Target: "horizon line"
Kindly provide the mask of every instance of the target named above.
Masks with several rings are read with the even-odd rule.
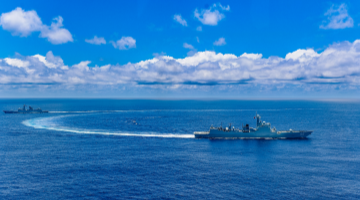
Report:
[[[306,98],[291,98],[287,97],[279,98],[272,98],[270,97],[264,98],[258,97],[260,98],[225,98],[203,97],[195,97],[191,98],[187,97],[157,97],[159,98],[151,97],[0,97],[0,100],[13,99],[60,99],[77,100],[75,99],[83,100],[87,100],[85,99],[92,100],[170,100],[194,100],[207,101],[205,100],[212,101],[230,100],[247,101],[252,101],[250,100],[259,101],[263,100],[274,101],[278,100],[281,101],[360,101],[359,97],[336,98],[315,98],[310,97]]]

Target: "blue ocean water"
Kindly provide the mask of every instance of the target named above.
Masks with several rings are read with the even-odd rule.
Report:
[[[51,111],[47,114],[10,115],[0,114],[0,199],[94,199],[103,198],[126,199],[311,199],[360,199],[360,101],[354,101],[222,101],[128,100],[97,100],[81,99],[75,100],[53,99],[1,99],[0,110],[13,110],[25,104]],[[194,131],[206,131],[212,125],[216,126],[232,124],[237,128],[246,123],[255,126],[254,116],[257,111],[261,115],[263,120],[269,122],[278,129],[307,129],[315,131],[305,140],[218,140],[196,139],[192,136]]]

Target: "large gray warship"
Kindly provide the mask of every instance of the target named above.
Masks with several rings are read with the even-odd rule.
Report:
[[[37,114],[48,113],[48,111],[44,111],[40,108],[34,109],[30,106],[29,105],[29,109],[26,109],[26,105],[24,105],[23,108],[20,108],[16,111],[12,111],[6,110],[2,111],[6,114]]]
[[[249,124],[244,125],[241,130],[231,126],[223,128],[224,127],[215,127],[211,126],[209,131],[205,132],[194,132],[195,138],[231,138],[252,139],[271,138],[288,139],[305,138],[310,135],[314,131],[306,130],[292,130],[292,129],[285,131],[278,131],[275,127],[271,129],[271,124],[261,120],[261,116],[258,114],[256,114],[257,124],[256,128],[249,127]]]

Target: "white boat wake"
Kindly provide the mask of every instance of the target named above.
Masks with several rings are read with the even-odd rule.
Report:
[[[38,129],[43,129],[55,131],[66,132],[81,134],[105,135],[114,136],[120,136],[141,137],[148,137],[169,138],[195,138],[193,134],[175,134],[163,133],[165,134],[160,133],[150,132],[146,133],[142,132],[137,133],[117,132],[100,131],[88,130],[82,130],[65,127],[56,127],[56,125],[50,123],[48,123],[57,118],[62,118],[67,116],[63,115],[61,116],[36,118],[23,121],[22,124],[27,125],[25,126],[32,127]],[[66,115],[69,116],[74,116],[72,115]]]

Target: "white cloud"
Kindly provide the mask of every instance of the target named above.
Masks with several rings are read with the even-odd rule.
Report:
[[[354,21],[348,13],[346,4],[342,3],[339,7],[336,8],[333,4],[332,7],[323,15],[327,16],[327,20],[322,23],[324,24],[320,25],[321,30],[322,29],[339,29],[350,28],[354,26]]]
[[[197,49],[194,48],[191,44],[185,43],[184,42],[183,47],[191,50],[188,52],[187,51],[187,56],[192,56],[197,53]]]
[[[191,49],[188,53],[187,51],[187,56],[193,56],[194,55],[198,52],[197,49]]]
[[[300,49],[286,54],[285,58],[274,56],[263,58],[262,54],[246,53],[240,55],[216,53],[212,51],[196,52],[184,58],[176,58],[158,55],[154,58],[136,63],[130,63],[123,65],[117,65],[91,66],[91,61],[83,61],[71,66],[66,66],[60,56],[54,56],[52,52],[48,52],[45,56],[39,55],[0,59],[0,82],[2,86],[15,84],[20,88],[22,84],[45,85],[53,92],[55,87],[64,89],[69,88],[91,88],[92,91],[99,87],[117,88],[124,86],[130,88],[162,88],[170,88],[178,90],[189,88],[218,87],[232,87],[239,84],[256,89],[262,88],[266,91],[272,88],[278,88],[297,87],[309,90],[314,87],[323,87],[332,88],[339,87],[360,89],[360,39],[352,43],[348,42],[337,43],[330,46],[320,53],[310,49]]]
[[[73,40],[71,33],[66,29],[64,28],[60,28],[63,26],[62,21],[63,23],[63,19],[60,15],[59,17],[55,18],[50,27],[46,26],[44,26],[41,32],[40,37],[44,38],[48,38],[46,39],[53,44],[61,44],[69,42],[72,42]]]
[[[16,9],[10,12],[6,13],[2,13],[0,19],[0,24],[4,30],[10,31],[14,35],[18,35],[22,37],[28,36],[33,32],[40,32],[40,37],[47,38],[50,43],[54,44],[60,44],[74,41],[71,34],[67,29],[61,28],[62,26],[63,18],[60,16],[54,18],[54,22],[49,26],[43,24],[40,18],[34,10],[28,11],[24,11],[22,8],[18,7]]]
[[[195,29],[198,31],[202,31],[202,27],[200,26],[199,26]]]
[[[184,42],[183,47],[189,49],[194,49],[194,48],[191,44],[185,43]]]
[[[21,37],[25,37],[31,34],[32,32],[41,30],[43,26],[42,22],[35,10],[28,11],[26,12],[19,7],[16,8],[16,9],[10,12],[6,13],[2,13],[0,19],[0,24],[4,30],[10,31],[13,35],[20,35]]]
[[[132,48],[136,48],[136,40],[134,38],[130,37],[124,37],[124,35],[121,39],[115,42],[113,41],[109,41],[113,44],[114,48],[117,48],[121,50],[126,50]]]
[[[258,54],[250,53],[249,54],[245,52],[246,53],[244,53],[239,57],[244,58],[246,58],[254,60],[261,59],[262,58],[262,54]]]
[[[24,61],[20,59],[14,58],[6,58],[4,59],[7,64],[13,66],[20,68],[26,68],[30,65],[29,61]]]
[[[196,37],[197,42],[200,43],[199,37]]]
[[[173,19],[179,23],[183,26],[187,26],[187,24],[186,20],[181,17],[181,15],[174,15]]]
[[[230,10],[230,6],[229,5],[225,6],[222,6],[220,3],[218,4],[221,9],[224,10],[229,11]]]
[[[46,67],[54,69],[58,68],[63,69],[68,69],[68,66],[64,65],[63,61],[60,57],[56,56],[53,55],[52,51],[48,51],[50,52],[47,52],[46,56],[44,56],[37,54],[32,57],[36,58],[46,66]]]
[[[218,24],[219,21],[225,18],[225,15],[215,8],[220,7],[220,9],[224,11],[228,11],[230,10],[230,6],[223,6],[220,4],[215,4],[208,9],[202,9],[200,13],[197,8],[196,10],[195,8],[194,15],[202,24],[206,25],[210,25],[214,26]]]
[[[15,67],[24,69],[26,72],[26,73],[31,75],[33,74],[35,70],[34,69],[30,69],[29,66],[30,66],[30,62],[28,61],[24,61],[20,59],[14,58],[5,58],[4,61],[9,65]]]
[[[316,57],[319,57],[320,55],[312,49],[306,49],[308,50],[300,49],[293,52],[286,54],[285,60],[291,60],[289,59],[296,60],[297,60],[301,62],[305,62],[310,60]]]
[[[212,44],[216,45],[214,46],[222,46],[226,44],[225,40],[226,39],[222,37],[220,38]]]
[[[180,63],[182,65],[189,67],[195,67],[201,64],[202,63],[212,63],[214,62],[228,60],[237,58],[235,55],[231,54],[222,54],[220,53],[216,54],[215,52],[211,51],[206,51],[202,52],[198,52],[196,55],[180,59],[175,60]]]
[[[106,39],[105,41],[104,37],[98,37],[95,35],[93,39],[85,39],[85,42],[92,44],[98,45],[105,44],[106,44]]]

